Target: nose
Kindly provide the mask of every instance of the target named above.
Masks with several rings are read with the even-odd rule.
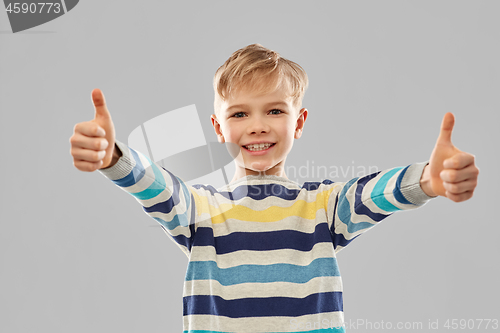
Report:
[[[264,117],[258,116],[254,116],[250,121],[250,125],[249,123],[248,130],[249,134],[256,134],[267,133],[269,130],[269,126],[263,118]]]

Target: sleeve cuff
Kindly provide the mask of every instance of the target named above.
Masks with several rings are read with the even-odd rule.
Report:
[[[127,145],[115,139],[115,144],[122,153],[122,155],[115,164],[111,167],[103,169],[98,169],[98,171],[106,177],[112,180],[116,180],[121,179],[127,176],[132,171],[135,166],[136,162],[134,158],[132,157]]]
[[[407,200],[416,205],[422,205],[432,199],[437,197],[428,196],[422,189],[420,185],[420,180],[425,166],[429,164],[427,160],[426,162],[422,162],[413,164],[409,166],[401,182],[401,192]]]

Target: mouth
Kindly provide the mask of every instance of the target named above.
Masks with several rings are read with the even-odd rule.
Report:
[[[256,152],[263,151],[267,150],[275,145],[277,143],[270,143],[272,144],[255,145],[241,146],[244,148],[248,151],[252,152]]]

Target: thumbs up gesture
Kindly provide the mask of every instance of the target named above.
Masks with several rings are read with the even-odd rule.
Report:
[[[461,151],[454,146],[451,141],[451,136],[455,119],[453,114],[449,112],[445,114],[442,123],[440,133],[433,151],[431,155],[429,165],[425,168],[420,182],[422,188],[427,195],[432,196],[444,196],[455,202],[459,202],[467,200],[471,198],[476,187],[479,170],[475,164],[475,159],[474,155]]]
[[[70,152],[73,157],[73,163],[76,168],[82,171],[90,172],[112,166],[116,161],[118,155],[115,149],[115,131],[111,116],[107,108],[103,94],[99,89],[92,90],[92,99],[95,110],[95,115],[93,120],[76,124],[74,128],[74,135],[70,138],[71,148]],[[113,164],[113,155],[115,155],[115,160]]]

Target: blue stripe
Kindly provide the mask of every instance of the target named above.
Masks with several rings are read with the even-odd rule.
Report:
[[[288,332],[291,333],[344,333],[346,332],[344,327],[334,327],[336,328],[318,329],[316,330],[302,331]],[[213,331],[211,330],[190,330],[188,331],[186,330],[182,332],[185,333],[234,333],[232,332]],[[267,332],[270,333],[283,333],[281,332]]]
[[[225,300],[219,296],[203,295],[185,296],[183,299],[184,306],[183,315],[207,315],[224,316],[232,318],[259,317],[287,316],[292,317],[313,314],[318,314],[337,311],[343,311],[342,298],[342,292],[327,292],[323,293],[316,293],[303,298],[280,297],[256,298],[247,298],[231,300]]]
[[[180,225],[184,226],[184,227],[188,225],[187,212],[190,208],[195,208],[191,206],[195,206],[195,201],[191,200],[192,196],[186,185],[180,178],[176,177],[172,174],[169,171],[165,170],[167,172],[172,176],[170,177],[175,177],[176,181],[175,184],[180,184],[182,187],[182,191],[186,205],[186,212],[181,215],[180,221]],[[193,217],[193,215],[191,215],[191,222],[194,222]]]
[[[309,265],[303,266],[281,263],[265,265],[259,265],[251,264],[225,268],[218,268],[216,261],[189,261],[185,279],[186,281],[201,280],[215,280],[224,286],[235,285],[245,283],[261,283],[282,282],[305,283],[316,277],[327,276],[340,276],[336,258],[332,257],[314,259]]]
[[[358,235],[353,238],[349,240],[346,239],[343,234],[335,232],[335,221],[333,221],[330,231],[332,239],[332,241],[334,245],[334,249],[336,249],[338,245],[339,246],[345,247],[346,246],[355,239],[361,235]],[[338,200],[338,195],[337,193],[336,200],[334,207],[335,207],[333,215],[335,219]]]
[[[401,210],[395,206],[388,201],[385,197],[384,192],[388,182],[393,176],[395,174],[400,171],[403,167],[398,167],[390,170],[381,177],[375,186],[371,194],[371,198],[374,203],[381,209],[388,212],[393,212]]]
[[[170,213],[174,207],[180,203],[179,193],[180,194],[179,190],[182,185],[182,191],[187,208],[185,212],[175,214],[170,221],[167,221],[157,217],[151,217],[164,226],[169,230],[173,230],[180,225],[185,227],[189,225],[189,222],[194,223],[195,214],[191,214],[191,221],[188,221],[187,214],[190,208],[194,212],[195,201],[190,199],[192,199],[192,195],[187,188],[184,182],[179,179],[168,171],[164,169],[170,176],[172,181],[172,193],[169,199],[149,207],[143,207],[143,210],[149,214],[154,212],[158,212],[166,214]],[[163,176],[160,173],[159,177],[163,180]],[[165,184],[163,181],[163,190],[165,190]]]
[[[238,200],[247,197],[257,200],[263,200],[269,197],[274,196],[282,199],[291,201],[295,200],[302,189],[290,189],[287,187],[280,184],[275,184],[249,185],[243,182],[243,184],[239,185],[232,191],[224,191],[218,192],[213,186],[199,185],[194,185],[192,186],[198,189],[203,188],[204,190],[209,191],[212,195],[217,194],[221,195],[230,200]]]
[[[406,166],[401,172],[396,182],[396,186],[394,190],[393,189],[393,194],[397,201],[403,204],[407,204],[416,205],[412,203],[405,198],[401,191],[401,183],[404,176],[409,167],[410,166]]]
[[[293,249],[306,252],[311,250],[315,244],[324,242],[331,243],[331,238],[329,234],[327,222],[317,224],[313,233],[306,233],[295,230],[282,230],[259,232],[234,232],[228,235],[215,237],[214,236],[212,227],[197,227],[197,235],[194,246],[214,246],[218,255],[242,250],[263,251],[282,249]]]
[[[163,176],[158,168],[155,164],[150,164],[154,174],[154,180],[149,187],[140,192],[130,193],[138,199],[141,200],[147,200],[155,197],[159,194],[165,190],[166,186],[165,180]]]
[[[191,232],[191,237],[187,237],[183,235],[173,236],[172,235],[166,228],[162,226],[162,228],[165,232],[169,238],[173,239],[176,243],[185,246],[189,250],[187,251],[191,251],[191,249],[194,233],[194,227],[190,225],[189,227]]]
[[[353,233],[357,231],[369,228],[374,226],[374,224],[367,222],[359,222],[355,223],[351,221],[351,217],[352,211],[351,213],[350,203],[347,196],[347,192],[351,189],[351,187],[359,178],[354,178],[345,184],[339,196],[338,203],[338,216],[341,222],[345,224],[349,233]],[[354,195],[356,198],[356,192],[358,192],[357,188]]]
[[[374,212],[369,209],[362,201],[362,193],[363,189],[367,182],[368,182],[377,176],[381,171],[374,173],[361,178],[357,181],[357,185],[355,197],[354,210],[357,215],[366,215],[369,219],[373,221],[378,222],[389,216],[388,214],[383,214]]]
[[[348,240],[341,234],[334,233],[332,236],[332,240],[334,243],[334,247],[336,250],[337,246],[340,246],[345,247],[355,239],[360,236],[362,235],[360,234],[358,235],[349,240]]]
[[[302,186],[301,188],[306,190],[309,191],[313,191],[318,189],[322,184],[327,185],[333,184],[334,182],[328,179],[326,179],[321,182],[305,182]]]
[[[249,185],[244,183],[238,186],[232,191],[226,191],[218,192],[213,186],[209,185],[195,184],[191,186],[197,189],[202,189],[211,193],[212,195],[219,194],[228,199],[237,200],[245,197],[249,197],[255,200],[262,200],[270,196],[275,196],[285,200],[295,200],[300,192],[303,190],[310,191],[316,191],[322,184],[327,185],[335,183],[327,178],[321,182],[305,182],[300,189],[291,189],[280,184]]]

